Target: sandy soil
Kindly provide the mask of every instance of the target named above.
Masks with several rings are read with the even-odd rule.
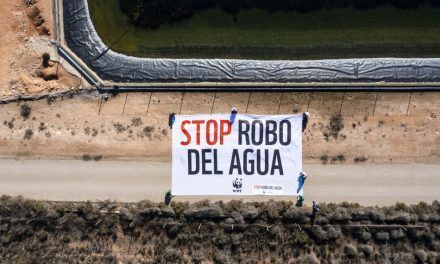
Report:
[[[100,99],[98,95],[78,96],[53,100],[39,100],[25,103],[32,109],[30,116],[26,119],[21,116],[20,108],[24,103],[12,103],[0,106],[0,153],[3,157],[30,158],[34,157],[55,158],[81,158],[86,154],[92,157],[108,159],[127,159],[153,161],[171,161],[171,134],[167,124],[169,112],[186,114],[197,113],[228,113],[233,105],[242,113],[263,114],[291,113],[309,111],[312,115],[308,128],[303,137],[303,158],[306,163],[345,164],[366,162],[379,164],[402,163],[440,163],[440,103],[440,93],[373,93],[184,93],[127,93],[109,97],[106,101]]]
[[[62,66],[58,67],[58,56],[52,43],[50,38],[54,36],[52,9],[52,0],[40,0],[35,5],[27,6],[23,0],[2,0],[0,3],[0,24],[2,27],[2,32],[0,36],[0,97],[28,94],[44,93],[75,88],[81,85],[80,79],[67,72]],[[45,51],[51,55],[51,61],[49,67],[45,68],[42,67],[42,55]],[[40,12],[41,17],[45,22],[35,24],[35,19],[31,19],[33,12],[37,7]]]

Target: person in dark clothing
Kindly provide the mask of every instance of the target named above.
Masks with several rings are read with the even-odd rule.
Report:
[[[304,200],[303,196],[299,195],[298,194],[297,199],[295,206],[297,207],[301,207],[303,206],[303,202]]]
[[[173,197],[172,193],[170,192],[172,191],[168,191],[165,193],[164,202],[166,206],[167,204],[167,207],[170,203]]]
[[[303,112],[302,127],[302,132],[304,132],[306,128],[308,123],[308,119],[310,118],[310,114],[309,112],[305,112],[304,114]]]
[[[316,217],[320,209],[318,205],[317,205],[314,200],[313,202],[312,209],[311,220],[310,218],[311,222],[311,225],[314,226],[316,219]]]
[[[175,113],[170,113],[169,116],[169,120],[168,124],[170,128],[171,130],[174,123],[175,119]]]
[[[231,125],[234,123],[236,116],[238,112],[236,107],[233,107],[231,110],[231,114],[230,119]]]

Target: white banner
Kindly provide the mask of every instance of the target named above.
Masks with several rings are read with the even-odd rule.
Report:
[[[302,169],[302,115],[283,115],[269,116],[221,114],[217,115],[176,115],[172,130],[173,150],[172,159],[172,195],[303,195],[302,188],[299,182],[299,175]]]

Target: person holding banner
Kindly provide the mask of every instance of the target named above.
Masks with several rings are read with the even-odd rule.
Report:
[[[305,112],[304,114],[303,112],[302,127],[302,132],[304,132],[306,128],[308,123],[308,119],[310,118],[310,114],[309,112]]]
[[[231,125],[233,125],[237,114],[238,112],[236,107],[233,107],[231,110],[231,114],[230,119]]]
[[[165,193],[164,202],[167,207],[170,204],[173,197],[173,196],[170,190]]]
[[[297,193],[299,193],[301,189],[302,189],[306,179],[307,179],[307,174],[305,172],[301,171],[299,176],[298,179],[298,184]]]
[[[170,128],[171,130],[172,128],[172,127],[175,121],[175,113],[170,113],[169,116],[168,124]]]
[[[302,189],[306,179],[307,179],[307,174],[305,172],[301,171],[299,176],[298,178],[297,199],[296,206],[298,207],[302,207],[304,199],[302,195],[299,195]]]

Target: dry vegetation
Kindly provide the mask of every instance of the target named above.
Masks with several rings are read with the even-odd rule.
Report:
[[[440,203],[436,201],[430,205],[423,203],[411,206],[400,204],[390,207],[362,207],[356,204],[322,204],[316,227],[309,226],[309,208],[296,208],[289,202],[243,203],[238,201],[211,203],[204,201],[195,204],[181,203],[172,203],[170,207],[146,201],[132,204],[108,202],[90,203],[60,203],[36,201],[3,196],[0,201],[0,262],[5,263],[203,263],[336,263],[440,263]]]

